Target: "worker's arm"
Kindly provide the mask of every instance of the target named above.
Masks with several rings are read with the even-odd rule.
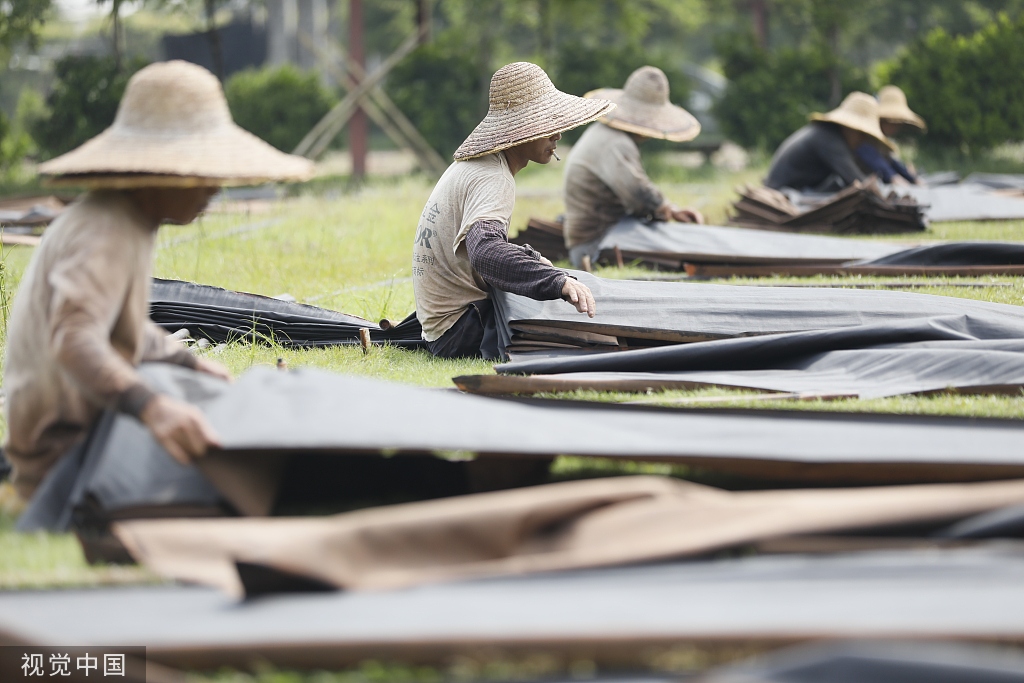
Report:
[[[204,453],[207,447],[217,443],[217,438],[201,413],[195,407],[155,393],[145,382],[132,365],[113,348],[110,341],[111,332],[120,314],[130,283],[130,265],[136,262],[135,245],[114,236],[109,240],[97,239],[81,245],[53,267],[48,277],[54,293],[50,303],[49,343],[62,370],[98,402],[110,408],[135,416],[145,423],[170,454],[183,463]]]
[[[578,311],[588,313],[592,318],[596,310],[592,294],[586,286],[569,277],[565,272],[552,266],[535,251],[508,242],[506,228],[499,221],[479,221],[472,226],[466,236],[466,246],[472,267],[491,287],[537,300],[565,299],[574,305]]]
[[[596,174],[612,191],[630,215],[641,216],[654,216],[667,203],[663,194],[648,177],[642,165],[638,146],[629,140],[610,147],[602,159]]]

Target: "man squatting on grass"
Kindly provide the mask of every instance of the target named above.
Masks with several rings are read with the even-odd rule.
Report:
[[[114,409],[140,419],[172,457],[185,465],[218,442],[214,432],[197,408],[152,390],[135,368],[143,361],[174,363],[229,380],[229,372],[218,363],[195,357],[150,320],[148,308],[155,234],[162,223],[188,224],[198,216],[221,185],[304,178],[311,169],[307,161],[283,154],[233,124],[219,81],[205,69],[178,60],[146,67],[130,79],[113,126],[78,148],[41,166],[40,172],[55,177],[54,182],[92,188],[50,226],[30,262],[14,302],[10,323],[4,381],[8,427],[6,453],[14,467],[14,484],[21,497],[30,498],[59,459],[74,456],[104,409]]]
[[[596,263],[605,236],[614,225],[627,215],[664,221],[703,223],[703,217],[696,209],[675,207],[647,177],[642,164],[639,145],[649,138],[681,142],[695,138],[700,133],[700,124],[688,111],[670,102],[668,78],[659,68],[644,66],[631,73],[622,89],[605,88],[589,92],[583,97],[609,100],[617,104],[616,109],[588,127],[573,148],[566,165],[564,192],[566,211],[564,226],[565,243],[573,266],[582,268],[584,256]]]
[[[446,170],[430,195],[418,224],[413,251],[413,279],[417,313],[430,353],[447,358],[481,356],[494,359],[498,354],[497,330],[489,291],[493,288],[539,300],[563,299],[593,318],[597,309],[590,289],[556,267],[531,248],[509,244],[507,234],[515,200],[514,176],[531,161],[546,165],[551,159],[563,132],[603,116],[615,106],[608,101],[575,97],[557,90],[540,66],[522,62],[507,65],[494,73],[489,90],[489,113],[454,154],[455,162]]]

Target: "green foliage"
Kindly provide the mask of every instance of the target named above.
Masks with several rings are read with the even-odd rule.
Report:
[[[46,100],[48,115],[39,118],[31,124],[30,131],[43,158],[51,158],[71,150],[102,131],[113,123],[119,103],[129,78],[146,64],[146,60],[136,59],[123,63],[119,69],[112,57],[68,56],[55,62],[53,88]]]
[[[926,120],[930,130],[921,143],[930,147],[945,146],[956,148],[965,153],[975,153],[1006,142],[1024,139],[1024,57],[1024,17],[1014,21],[1003,16],[969,37],[954,37],[939,28],[910,46],[892,63],[881,70],[883,79],[903,88],[913,109]]]
[[[38,36],[38,32],[51,7],[51,0],[0,0],[0,47],[9,48],[14,44],[26,39],[30,44],[34,44]]]
[[[718,42],[716,47],[729,84],[723,97],[715,104],[714,113],[723,131],[727,136],[743,146],[773,150],[788,136],[807,122],[809,113],[829,110],[833,70],[837,70],[843,94],[858,90],[868,90],[869,84],[863,72],[838,58],[818,44],[801,47],[784,47],[770,52],[757,47],[752,37],[732,35]]]
[[[241,126],[282,151],[291,152],[315,124],[328,112],[335,102],[335,96],[322,85],[316,73],[302,71],[290,64],[282,67],[244,70],[231,77],[224,88],[233,118]]]
[[[486,86],[479,77],[476,56],[454,33],[447,33],[439,39],[420,47],[398,65],[389,75],[386,86],[387,93],[433,147],[443,158],[450,159],[452,154],[479,122],[486,111]]]

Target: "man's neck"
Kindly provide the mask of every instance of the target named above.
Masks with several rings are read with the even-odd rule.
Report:
[[[515,148],[510,148],[498,153],[504,155],[511,174],[514,176],[521,170],[527,166],[530,161]]]

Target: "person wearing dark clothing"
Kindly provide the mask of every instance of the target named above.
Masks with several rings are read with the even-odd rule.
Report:
[[[810,123],[797,131],[784,141],[773,157],[765,185],[776,190],[784,187],[822,192],[835,192],[857,181],[865,181],[869,175],[859,166],[855,150],[871,140],[891,149],[892,145],[881,131],[879,124],[878,103],[873,97],[864,93],[854,92],[847,96],[839,107],[824,114],[812,114]]]
[[[773,157],[765,185],[776,190],[785,187],[823,191],[835,191],[858,180],[864,181],[866,175],[859,167],[853,151],[844,138],[841,125],[822,122],[812,122],[801,128],[786,139],[778,149]]]
[[[911,184],[917,184],[917,177],[898,159],[893,156],[885,154],[874,145],[866,142],[860,145],[856,151],[857,161],[886,184],[891,184],[896,177],[901,177]]]

